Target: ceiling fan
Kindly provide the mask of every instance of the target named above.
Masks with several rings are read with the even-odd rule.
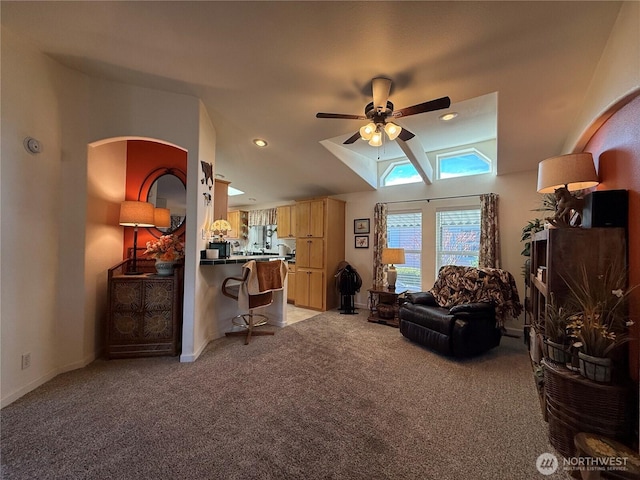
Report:
[[[317,113],[316,118],[364,120],[370,120],[353,135],[342,143],[351,144],[360,138],[368,141],[371,146],[382,146],[382,134],[383,130],[391,141],[397,138],[406,141],[414,137],[413,133],[389,120],[393,119],[448,108],[451,102],[449,97],[443,97],[394,111],[394,105],[388,99],[392,82],[389,78],[377,77],[372,80],[373,101],[366,105],[364,115],[357,115],[330,113]]]

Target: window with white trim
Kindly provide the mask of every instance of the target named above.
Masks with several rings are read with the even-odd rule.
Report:
[[[387,218],[387,242],[389,247],[394,248],[404,248],[405,252],[405,263],[402,265],[396,265],[397,272],[396,291],[401,291],[407,289],[421,292],[422,286],[421,263],[422,239],[422,215],[421,211],[410,211],[412,212],[392,213],[388,213]]]
[[[381,186],[388,186],[405,184],[422,182],[423,181],[419,174],[413,165],[408,161],[392,162],[381,176]]]
[[[436,276],[442,266],[447,265],[472,266],[478,267],[480,240],[480,211],[479,207],[465,209],[447,210],[437,210],[436,215]]]
[[[470,148],[436,155],[437,173],[437,178],[442,179],[483,174],[492,172],[492,163],[490,159],[475,148]]]

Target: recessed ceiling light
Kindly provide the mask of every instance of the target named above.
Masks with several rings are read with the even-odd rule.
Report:
[[[216,173],[215,176],[217,178],[224,179],[225,177],[225,175],[218,173]]]
[[[256,198],[250,197],[249,196],[248,200],[253,202],[256,201]]]
[[[266,147],[267,145],[267,144],[266,140],[258,138],[257,138],[253,140],[253,143],[259,147]]]
[[[452,120],[458,116],[458,113],[456,112],[451,112],[449,113],[444,114],[440,116],[439,115],[439,119],[443,121],[448,121]]]

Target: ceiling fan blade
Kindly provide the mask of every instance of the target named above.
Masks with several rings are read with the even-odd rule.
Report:
[[[405,141],[409,140],[415,136],[413,133],[404,128],[403,127],[399,135],[398,134],[398,138],[404,141]]]
[[[450,97],[443,97],[441,98],[429,101],[412,106],[397,110],[392,113],[392,116],[396,118],[400,117],[404,117],[417,114],[448,108],[451,104]]]
[[[387,102],[390,92],[391,85],[392,81],[389,79],[381,77],[372,79],[372,83],[373,103],[377,110],[379,109],[383,112],[386,108]]]
[[[353,135],[343,142],[343,144],[352,144],[356,142],[359,138],[361,138],[360,132],[358,131]]]
[[[331,113],[317,113],[316,118],[340,119],[365,120],[368,118],[366,116],[360,115],[343,114]]]

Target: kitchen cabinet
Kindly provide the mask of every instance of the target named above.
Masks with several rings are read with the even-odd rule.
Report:
[[[226,238],[231,239],[246,239],[248,236],[248,211],[243,211],[238,210],[234,211],[227,211],[227,221],[231,224],[231,229],[227,233]]]
[[[301,201],[296,204],[296,237],[323,237],[325,232],[324,228],[326,219],[325,211],[327,198],[326,199],[314,200]]]
[[[214,220],[225,219],[227,214],[228,206],[228,186],[230,182],[216,179],[214,183],[213,200],[213,208]]]
[[[296,263],[288,263],[287,289],[287,303],[294,303],[296,295]]]
[[[296,267],[296,285],[295,302],[296,306],[319,310],[323,310],[325,305],[325,300],[323,291],[324,283],[324,274],[323,270],[302,268]]]
[[[301,267],[312,268],[323,268],[324,264],[324,239],[320,238],[302,238],[296,241],[296,265]]]
[[[296,238],[296,205],[287,205],[283,206],[277,207],[277,231],[279,239],[288,238]]]
[[[339,263],[344,260],[345,250],[345,202],[340,200],[327,197],[298,201],[295,206],[296,226],[296,277],[295,302],[297,306],[325,311],[339,306],[339,295],[335,285],[335,275]]]

